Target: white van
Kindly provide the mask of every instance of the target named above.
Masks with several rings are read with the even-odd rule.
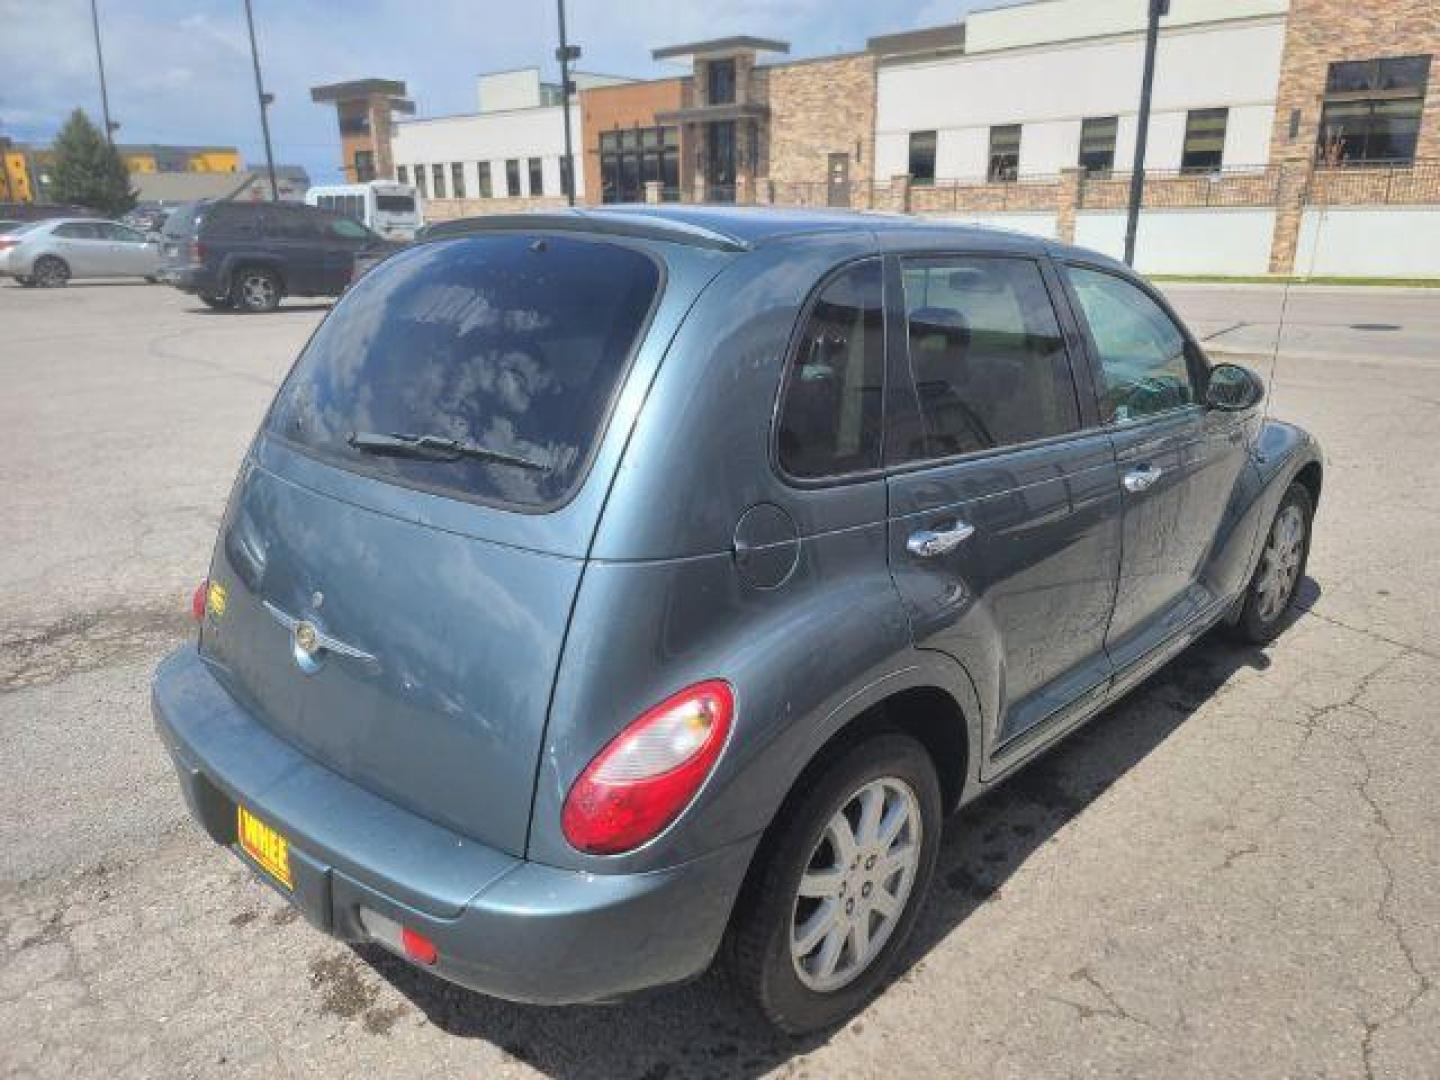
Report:
[[[308,204],[340,213],[353,218],[387,239],[410,240],[424,223],[420,202],[413,186],[387,181],[373,181],[368,183],[312,186],[304,198]]]

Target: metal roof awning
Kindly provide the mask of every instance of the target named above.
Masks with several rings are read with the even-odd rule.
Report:
[[[769,114],[768,106],[760,103],[730,103],[726,104],[696,106],[655,112],[656,123],[667,124],[715,122],[742,119],[761,119]]]
[[[729,56],[741,53],[789,53],[789,42],[746,35],[733,36],[652,49],[652,60],[702,59]]]

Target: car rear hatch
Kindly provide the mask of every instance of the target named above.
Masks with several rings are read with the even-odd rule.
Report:
[[[212,567],[212,592],[201,649],[230,691],[266,726],[330,768],[407,808],[496,848],[522,855],[549,699],[573,601],[613,460],[598,455],[609,416],[644,343],[675,320],[657,315],[662,278],[660,262],[639,249],[592,239],[495,234],[428,244],[400,253],[359,283],[327,318],[282,386],[228,506]]]

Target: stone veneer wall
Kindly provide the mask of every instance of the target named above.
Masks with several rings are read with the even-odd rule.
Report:
[[[873,166],[876,96],[875,58],[868,53],[758,68],[755,83],[763,83],[769,114],[761,140],[762,150],[761,174],[774,186],[775,201],[825,204],[830,153],[846,153],[850,159],[851,206],[868,206]],[[764,191],[756,194],[764,202]]]
[[[1271,163],[1285,166],[1271,256],[1271,272],[1288,273],[1293,269],[1303,207],[1311,185],[1310,167],[1315,150],[1328,67],[1331,62],[1431,53],[1432,60],[1416,158],[1440,160],[1440,0],[1291,0],[1278,90],[1271,148]],[[1299,109],[1300,121],[1295,138],[1290,137],[1291,114]],[[1364,198],[1358,189],[1353,196]]]
[[[533,210],[561,208],[568,206],[565,196],[557,196],[448,199],[427,198],[423,200],[425,218],[428,223],[485,215],[512,213]]]

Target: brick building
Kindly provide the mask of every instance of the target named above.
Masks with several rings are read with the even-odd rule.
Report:
[[[403,81],[369,78],[354,81],[311,87],[311,101],[335,105],[342,152],[342,170],[348,182],[361,182],[394,176],[392,145],[394,118],[396,114],[411,115],[416,107],[406,96],[406,85]]]
[[[1135,144],[1147,5],[1144,0],[1032,0],[972,12],[961,22],[871,38],[863,51],[791,61],[784,41],[741,35],[657,48],[654,60],[689,65],[684,75],[600,86],[577,79],[576,192],[585,202],[708,201],[886,209],[1020,229],[1119,254]],[[1440,274],[1440,101],[1431,59],[1440,49],[1440,3],[1435,0],[1172,0],[1160,30],[1137,265],[1151,272]],[[418,183],[437,175],[468,181],[464,205],[423,191],[435,217],[557,203],[560,189],[548,179],[563,127],[546,100],[524,114],[467,127],[457,118],[410,122],[397,129]],[[468,160],[485,158],[519,179],[470,182]],[[508,131],[504,148],[481,139],[481,128]],[[455,137],[420,139],[449,123]]]

